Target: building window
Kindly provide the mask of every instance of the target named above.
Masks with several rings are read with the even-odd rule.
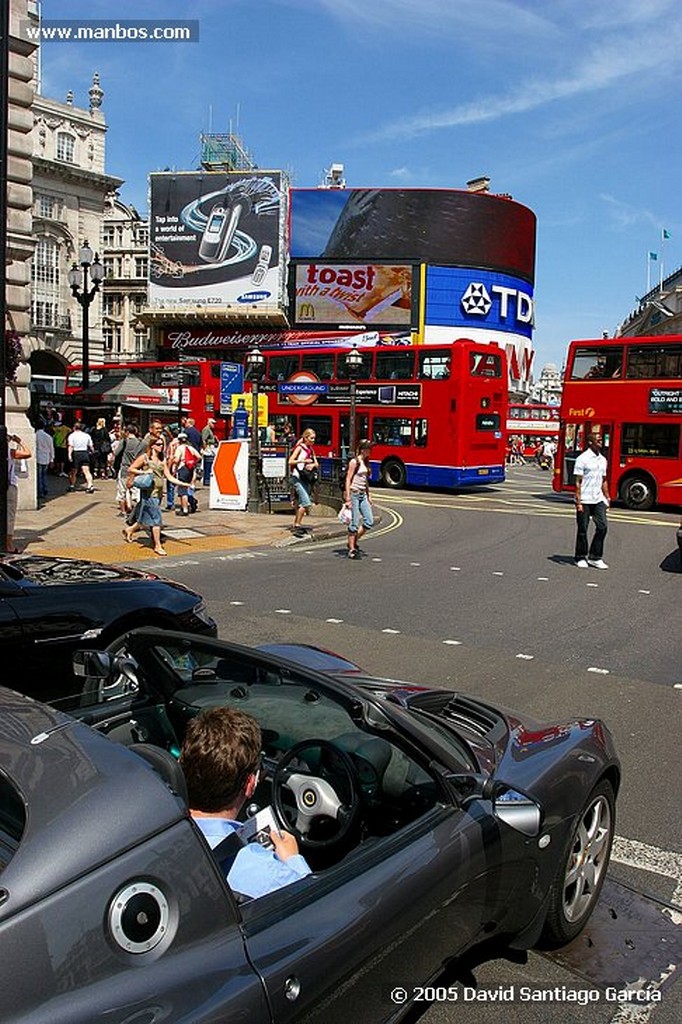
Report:
[[[148,268],[148,261],[146,257],[135,257],[135,277],[145,279],[147,278]]]
[[[148,333],[146,329],[135,329],[134,334],[134,339],[135,355],[140,356],[146,354],[148,343]]]
[[[53,240],[46,238],[41,238],[37,242],[31,262],[32,292],[32,322],[39,327],[59,326],[59,250],[57,245]]]
[[[103,229],[102,236],[102,243],[103,247],[107,247],[111,248],[114,244],[114,230],[113,226],[109,225],[105,225]]]
[[[147,245],[149,240],[149,233],[147,227],[139,227],[135,233],[135,242],[140,245]]]
[[[122,302],[120,293],[112,293],[108,294],[104,294],[102,300],[102,311],[103,315],[112,316],[119,316],[121,313]]]
[[[43,194],[39,194],[36,198],[36,208],[38,216],[45,219],[60,219],[61,204],[58,198],[54,196]]]
[[[118,353],[120,356],[122,334],[121,327],[116,325],[105,325],[102,332],[105,351]]]
[[[105,256],[103,262],[105,278],[123,278],[123,257],[109,257]]]
[[[56,159],[62,161],[71,163],[75,163],[75,140],[71,135],[61,132],[57,134],[56,147]]]

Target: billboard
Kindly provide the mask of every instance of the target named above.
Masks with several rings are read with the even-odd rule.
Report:
[[[336,327],[367,324],[374,326],[398,327],[410,328],[413,317],[413,266],[403,264],[335,264],[311,262],[297,264],[294,269],[294,319],[296,325]]]
[[[533,288],[526,281],[508,275],[475,269],[456,267],[431,266],[427,268],[425,318],[426,324],[470,328],[482,328],[532,337],[534,322]]]
[[[536,219],[531,210],[505,197],[444,189],[362,189],[291,189],[290,194],[290,256],[294,259],[334,261],[391,260],[401,262],[483,267],[518,276],[529,282],[534,282]]]
[[[282,306],[284,297],[283,272],[283,242],[286,210],[281,171],[259,171],[155,173],[150,175],[150,221],[149,306],[218,308],[234,305],[238,308],[257,306]]]

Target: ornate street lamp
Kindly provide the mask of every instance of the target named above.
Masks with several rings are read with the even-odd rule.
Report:
[[[361,354],[354,345],[351,350],[347,354],[345,358],[345,367],[346,375],[350,383],[350,407],[349,446],[350,450],[349,459],[353,457],[355,453],[356,443],[356,392],[357,380],[362,370],[363,364],[363,359]]]
[[[97,292],[104,277],[104,269],[100,262],[98,253],[94,253],[86,240],[79,250],[79,258],[80,267],[74,262],[68,276],[68,282],[71,288],[73,296],[82,308],[82,390],[87,390],[89,386],[89,308]]]
[[[251,381],[252,389],[251,443],[250,456],[249,493],[249,511],[259,511],[259,484],[261,471],[260,456],[259,411],[258,403],[259,395],[259,386],[265,374],[266,365],[264,356],[256,346],[248,352],[245,361],[245,378]]]

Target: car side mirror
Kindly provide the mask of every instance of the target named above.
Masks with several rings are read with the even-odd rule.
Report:
[[[87,650],[79,650],[73,653],[72,661],[74,676],[79,677],[86,677],[92,679],[106,680],[112,675],[112,659],[110,654],[106,652]]]
[[[542,809],[533,799],[501,781],[496,780],[488,776],[473,774],[447,775],[447,783],[455,789],[460,806],[465,807],[474,800],[491,801],[494,816],[510,827],[529,837],[534,837],[539,834],[542,821]]]

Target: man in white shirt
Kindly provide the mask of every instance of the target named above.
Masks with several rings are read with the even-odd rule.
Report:
[[[68,459],[72,464],[68,491],[75,491],[76,482],[81,470],[85,479],[87,493],[94,493],[92,474],[90,466],[90,458],[94,451],[94,447],[91,436],[83,429],[82,421],[77,421],[74,426],[74,430],[69,435],[67,441]]]
[[[48,491],[47,476],[49,467],[54,463],[55,457],[55,448],[53,438],[45,429],[45,422],[41,420],[35,434],[38,493],[38,498],[44,498],[48,496]]]
[[[607,461],[601,452],[602,438],[598,432],[592,432],[588,438],[588,447],[577,459],[574,466],[577,531],[575,551],[576,565],[581,568],[593,567],[605,570],[608,566],[603,558],[604,541],[607,531],[606,511],[610,504],[607,477]],[[595,522],[595,533],[588,550],[588,529],[590,518]]]

